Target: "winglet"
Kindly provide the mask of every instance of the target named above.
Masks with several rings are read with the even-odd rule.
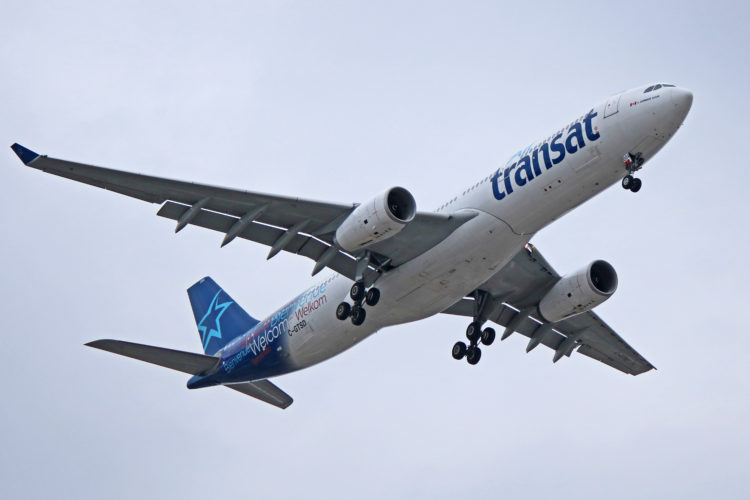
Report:
[[[14,143],[11,148],[21,160],[25,165],[30,165],[29,164],[40,156],[39,154],[26,148],[18,143]]]

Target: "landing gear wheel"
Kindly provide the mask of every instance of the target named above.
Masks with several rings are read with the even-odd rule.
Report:
[[[496,336],[495,330],[492,328],[487,328],[481,332],[481,343],[487,346],[491,345],[494,341]]]
[[[337,306],[336,311],[336,317],[340,320],[344,320],[348,318],[350,314],[351,310],[351,306],[346,302],[342,302]]]
[[[481,334],[481,323],[475,321],[470,323],[466,331],[466,337],[473,345],[480,336]]]
[[[633,176],[629,174],[623,178],[621,183],[623,188],[627,190],[630,189],[632,185],[635,180]]]
[[[375,306],[379,302],[380,294],[379,289],[373,287],[368,290],[365,296],[365,301],[368,306]]]
[[[352,286],[350,290],[350,296],[353,301],[357,302],[361,301],[365,294],[365,288],[362,282],[356,281]]]
[[[466,355],[467,351],[467,345],[463,342],[460,341],[453,345],[452,352],[452,357],[457,360],[462,359]]]
[[[355,304],[355,306],[351,308],[351,320],[352,324],[358,326],[362,324],[365,320],[366,314],[365,309],[360,306]]]
[[[633,193],[638,192],[641,188],[642,184],[642,180],[638,178],[634,178],[629,188]]]
[[[467,350],[466,356],[467,362],[471,365],[476,365],[479,361],[481,357],[481,351],[478,347],[474,346],[470,346]]]

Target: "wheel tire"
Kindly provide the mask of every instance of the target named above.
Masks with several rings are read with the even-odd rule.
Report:
[[[481,337],[481,343],[487,346],[491,345],[494,341],[496,336],[496,331],[492,328],[487,328],[482,331]]]
[[[350,290],[350,296],[353,301],[357,302],[361,301],[365,294],[365,290],[364,286],[362,282],[355,282],[352,286]]]
[[[337,306],[336,311],[336,317],[340,320],[344,320],[348,318],[350,314],[351,310],[351,306],[346,302],[342,302]]]
[[[469,324],[466,331],[466,336],[468,340],[472,343],[476,342],[476,340],[480,337],[481,333],[481,323],[475,321]]]
[[[365,296],[365,301],[368,306],[375,306],[379,301],[380,297],[380,293],[379,289],[373,287],[369,290],[367,292]]]
[[[479,361],[481,357],[481,349],[475,346],[470,346],[467,351],[466,357],[467,361],[470,365],[476,365]]]
[[[366,315],[365,309],[358,305],[351,308],[351,320],[353,325],[359,326],[365,321]]]
[[[467,345],[463,342],[460,341],[453,345],[452,352],[452,357],[457,360],[462,359],[466,355],[467,349]]]
[[[623,188],[627,190],[627,189],[631,189],[634,180],[633,176],[628,174],[623,178],[621,183]]]
[[[633,192],[637,192],[641,189],[642,185],[642,180],[638,178],[634,178],[632,183],[629,189]]]

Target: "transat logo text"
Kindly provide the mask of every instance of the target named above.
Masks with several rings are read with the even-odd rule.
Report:
[[[507,166],[499,168],[491,178],[493,194],[497,200],[501,200],[513,193],[514,186],[519,187],[523,186],[564,160],[566,153],[572,155],[585,147],[584,130],[587,141],[592,142],[598,140],[600,136],[599,132],[593,128],[592,121],[598,114],[592,109],[589,113],[534,148],[530,147],[514,156],[508,163],[517,157],[521,157],[518,161]],[[540,153],[545,170],[540,165]],[[567,132],[567,137],[563,139],[563,135]]]

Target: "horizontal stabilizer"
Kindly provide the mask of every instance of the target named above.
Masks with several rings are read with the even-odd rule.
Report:
[[[220,358],[206,355],[140,344],[117,340],[103,339],[90,342],[85,345],[136,359],[193,375],[205,373],[210,371],[217,367],[220,362]]]
[[[291,397],[274,384],[267,380],[261,380],[261,381],[241,383],[237,384],[226,385],[224,386],[263,401],[280,408],[284,409],[291,405],[293,401]]]

